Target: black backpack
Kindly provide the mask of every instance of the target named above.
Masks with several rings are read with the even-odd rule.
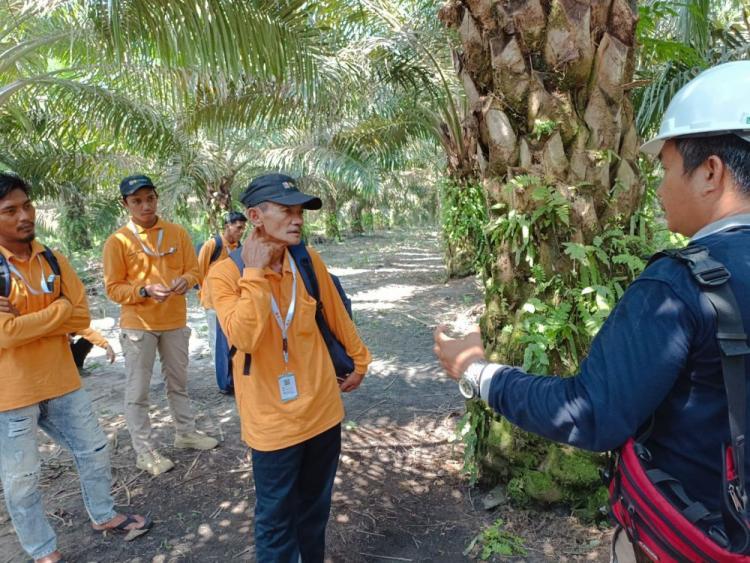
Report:
[[[215,242],[215,247],[212,253],[210,258],[209,265],[217,260],[221,254],[223,246],[223,241],[221,235],[215,235],[212,237]],[[195,250],[196,256],[199,256],[201,250],[207,241],[203,241],[195,245]],[[199,289],[200,285],[196,284],[193,289]]]
[[[323,313],[323,304],[320,298],[319,286],[311,258],[305,244],[302,242],[296,245],[287,247],[297,266],[306,289],[310,296],[317,302],[315,320],[331,357],[337,379],[342,382],[348,375],[354,371],[354,362],[347,353],[345,347],[340,343],[326,323]],[[338,277],[329,273],[333,282],[350,318],[352,317],[351,301],[344,290]],[[239,248],[228,254],[241,273],[245,266],[241,256],[241,249]],[[246,352],[243,367],[243,376],[250,376],[251,355]],[[238,349],[232,345],[229,350],[229,367],[231,375],[232,360]],[[217,332],[222,330],[217,322]]]
[[[10,268],[8,262],[4,256],[0,253],[0,296],[8,297],[10,293],[12,281]],[[49,265],[53,273],[57,277],[61,277],[61,272],[60,267],[57,259],[51,249],[44,245],[42,254]]]

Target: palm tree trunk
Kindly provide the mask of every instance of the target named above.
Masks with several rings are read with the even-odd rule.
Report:
[[[638,144],[628,86],[633,77],[636,16],[635,0],[449,0],[440,11],[441,21],[458,32],[463,49],[453,57],[470,105],[469,129],[477,132],[475,159],[490,210],[490,253],[484,267],[487,309],[481,323],[484,337],[492,358],[508,363],[529,363],[528,348],[523,346],[518,327],[522,308],[533,298],[550,308],[560,307],[560,290],[579,283],[580,269],[570,248],[590,248],[608,228],[624,228],[640,205],[643,188],[635,162]],[[511,428],[498,419],[484,423],[486,460],[503,458],[516,468],[507,470],[508,463],[494,463],[495,467],[506,467],[505,477],[528,478],[528,471],[543,473],[555,448],[540,447],[540,441]],[[552,343],[545,369],[562,374],[576,369]],[[573,337],[573,356],[581,358],[589,340]],[[539,279],[559,281],[540,290]],[[492,431],[504,449],[492,448]]]
[[[92,244],[89,234],[85,201],[85,196],[77,186],[69,184],[64,186],[61,191],[62,203],[62,233],[63,239],[68,250],[72,252],[92,249]]]

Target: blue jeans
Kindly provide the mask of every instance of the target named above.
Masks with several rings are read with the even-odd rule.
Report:
[[[57,443],[72,452],[79,475],[84,504],[91,520],[97,524],[105,523],[116,516],[111,491],[111,473],[108,442],[95,417],[87,394],[83,388],[65,395],[23,408],[0,412],[0,478],[5,494],[7,508],[21,546],[34,560],[44,557],[57,550],[56,536],[47,519],[39,489],[40,463],[37,440],[37,428],[41,428]]]
[[[324,562],[325,542],[325,531],[330,511],[332,489],[341,448],[341,425],[336,426],[300,444],[279,450],[267,452],[252,450],[252,459],[256,494],[255,517],[255,534],[256,560],[260,563],[297,563],[300,557],[303,563],[320,563]]]

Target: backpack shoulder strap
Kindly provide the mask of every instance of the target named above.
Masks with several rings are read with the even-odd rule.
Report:
[[[305,286],[309,294],[317,303],[318,310],[322,309],[322,306],[318,281],[310,255],[304,242],[300,242],[299,244],[288,247],[290,254],[297,265]]]
[[[0,296],[7,297],[9,296],[12,282],[11,274],[10,270],[9,265],[5,256],[0,253]]]
[[[210,263],[214,262],[218,259],[221,254],[223,245],[222,236],[217,234],[213,237],[215,244],[214,249],[210,258]]]
[[[61,276],[61,271],[59,263],[52,250],[44,244],[43,256],[48,263],[53,272],[57,276]]]
[[[731,275],[724,265],[711,257],[707,248],[699,245],[690,245],[682,249],[665,251],[665,255],[675,259],[687,265],[695,281],[716,312],[717,320],[717,339],[721,353],[721,363],[728,404],[730,432],[736,470],[739,477],[741,510],[744,512],[747,502],[745,487],[745,443],[746,421],[746,370],[745,357],[750,353],[750,349],[736,297],[728,283]]]

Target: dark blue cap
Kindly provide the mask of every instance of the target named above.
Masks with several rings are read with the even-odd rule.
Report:
[[[254,207],[263,202],[273,202],[285,206],[302,205],[304,209],[317,210],[322,207],[322,201],[317,197],[299,191],[295,181],[292,177],[282,174],[274,173],[260,176],[252,180],[241,196],[240,200],[246,208]]]
[[[151,179],[145,175],[140,174],[126,177],[121,182],[119,187],[123,198],[133,194],[140,189],[146,187],[150,187],[156,189]]]

